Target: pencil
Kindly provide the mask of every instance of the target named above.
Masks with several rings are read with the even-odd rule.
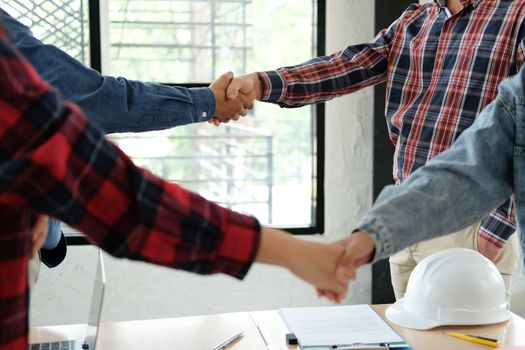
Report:
[[[468,341],[479,344],[484,345],[491,347],[496,348],[499,346],[499,342],[497,339],[493,339],[489,338],[466,334],[454,332],[447,332],[446,334],[450,336],[458,338],[463,340]]]

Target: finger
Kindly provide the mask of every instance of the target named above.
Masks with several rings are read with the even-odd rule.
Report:
[[[324,291],[324,297],[325,297],[331,301],[334,302],[336,301],[336,293],[335,293],[331,291]]]
[[[253,109],[254,105],[253,101],[247,100],[247,101],[243,103],[243,104],[245,108],[250,110]]]
[[[249,109],[253,109],[254,105],[254,104],[253,100],[242,94],[238,96],[242,97],[241,98],[241,102],[242,102],[244,108]]]
[[[351,281],[355,280],[356,276],[356,272],[355,268],[346,266],[340,263],[338,267],[336,269],[336,275],[339,281],[346,281],[347,284]]]
[[[336,303],[341,303],[344,299],[346,297],[347,291],[348,290],[347,286],[339,285],[337,289],[337,290],[332,292],[332,298],[331,300]]]
[[[246,116],[247,114],[246,108],[245,110],[244,108],[237,114],[240,116]]]
[[[340,264],[339,264],[336,269],[336,275],[339,281],[340,280],[352,280],[355,276],[355,270],[351,265],[350,267],[346,265]]]
[[[227,98],[230,100],[235,100],[237,97],[240,89],[242,88],[243,84],[243,78],[233,78],[230,83],[226,90]]]
[[[234,76],[233,72],[229,71],[225,73],[220,76],[219,79],[222,80],[222,79],[230,81],[234,78]]]
[[[219,127],[221,123],[221,121],[217,118],[214,117],[213,120],[213,124],[217,127]]]
[[[242,79],[242,86],[241,86],[239,91],[243,94],[247,95],[253,92],[254,90],[255,84],[252,77],[251,79],[250,75],[246,76]]]

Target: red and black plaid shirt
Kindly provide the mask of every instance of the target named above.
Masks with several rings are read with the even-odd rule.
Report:
[[[202,274],[222,272],[241,278],[246,274],[258,251],[260,236],[260,225],[256,219],[223,208],[174,184],[167,183],[145,170],[138,168],[113,144],[107,141],[98,129],[90,125],[76,105],[60,101],[56,92],[46,84],[10,44],[4,32],[0,30],[0,350],[25,350],[27,346],[28,318],[28,283],[27,264],[32,246],[29,235],[36,213],[44,213],[57,218],[82,231],[95,243],[113,255],[145,261]]]
[[[525,0],[460,0],[464,8],[453,17],[445,7],[446,0],[437,0],[423,5],[413,4],[388,28],[380,32],[371,43],[352,45],[330,56],[318,57],[299,65],[261,73],[265,87],[262,99],[289,107],[295,107],[310,103],[323,101],[383,82],[387,84],[386,105],[386,119],[391,139],[396,147],[393,171],[394,179],[399,183],[432,158],[450,147],[454,141],[474,120],[484,107],[496,97],[498,84],[504,79],[517,73],[525,58]],[[507,201],[483,220],[479,233],[481,237],[501,247],[516,228],[512,201]]]

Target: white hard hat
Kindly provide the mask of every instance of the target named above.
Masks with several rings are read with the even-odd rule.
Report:
[[[454,248],[437,252],[427,257],[420,262],[413,271],[409,279],[405,296],[397,301],[386,310],[386,317],[391,321],[401,326],[409,328],[423,330],[445,325],[477,325],[497,323],[509,320],[509,312],[507,306],[505,284],[499,272],[494,264],[479,253],[472,250],[460,248]]]

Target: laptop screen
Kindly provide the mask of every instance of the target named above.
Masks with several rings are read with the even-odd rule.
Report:
[[[98,333],[98,328],[100,323],[106,278],[102,252],[100,249],[98,255],[98,261],[93,290],[91,305],[89,315],[85,344],[87,344],[89,350],[95,350],[96,341]]]

